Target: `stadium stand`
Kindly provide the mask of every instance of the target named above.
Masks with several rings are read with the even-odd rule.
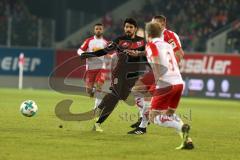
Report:
[[[179,34],[183,45],[184,50],[189,51],[206,51],[205,43],[209,35],[214,32],[238,18],[240,15],[238,14],[240,6],[240,3],[234,0],[208,0],[208,2],[205,0],[194,1],[188,0],[184,0],[183,3],[179,3],[179,1],[175,0],[168,0],[154,1],[146,0],[145,6],[138,12],[132,12],[130,16],[136,18],[143,28],[143,22],[149,21],[153,15],[162,14],[166,15],[168,19],[168,27],[172,30]],[[108,35],[109,39],[113,39],[117,35],[122,32],[120,26],[121,22],[115,22],[111,28]]]
[[[43,47],[52,47],[54,38],[53,39],[54,34],[52,34],[54,29],[51,25],[53,24],[51,20],[47,19],[45,20],[41,19],[34,15],[30,13],[27,7],[24,2],[25,1],[17,0],[3,0],[1,1],[0,2],[0,33],[1,31],[0,38],[0,45],[3,46],[7,45],[8,46],[20,46]]]
[[[239,18],[238,10],[240,7],[240,2],[233,0],[199,0],[197,1],[185,0],[181,3],[176,0],[143,0],[144,3],[139,10],[131,10],[131,12],[126,14],[130,17],[136,18],[139,23],[140,27],[144,27],[144,23],[150,20],[153,15],[163,14],[166,15],[167,19],[168,28],[174,31],[179,35],[182,42],[183,48],[186,51],[197,51],[206,52],[206,43],[212,33],[216,33],[224,27],[230,24],[235,20]],[[9,46],[8,41],[13,46],[28,46],[49,47],[53,47],[55,42],[55,25],[51,19],[41,19],[30,13],[24,1],[18,0],[0,0],[0,46]],[[105,14],[95,18],[93,22],[101,20],[106,27],[106,34],[107,39],[112,40],[118,35],[122,33],[122,22],[125,17],[117,18],[114,10],[108,10]],[[69,33],[74,34],[81,39],[77,38],[70,38],[72,34],[65,38],[66,44],[58,48],[78,48],[82,41],[91,34],[89,28],[90,22],[80,27],[81,22],[77,23],[76,17],[73,17],[71,22],[75,22],[73,23],[65,24],[75,29],[77,25],[79,28],[84,28],[81,32],[73,32],[73,30],[69,29]],[[238,29],[233,29],[227,36],[225,51],[222,52],[239,52],[238,46],[239,42],[238,33]],[[11,36],[9,41],[9,17],[12,17],[11,24]],[[129,3],[123,0],[122,4]]]
[[[239,39],[240,35],[240,23],[237,23],[239,24],[233,26],[233,30],[227,34],[227,38],[226,43],[227,41],[226,48],[228,49],[226,49],[228,53],[240,53],[240,37]]]

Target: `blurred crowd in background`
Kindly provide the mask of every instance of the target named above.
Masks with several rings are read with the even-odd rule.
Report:
[[[232,25],[233,30],[228,33],[227,36],[226,52],[229,53],[240,53],[240,22],[237,23]]]
[[[144,27],[144,22],[150,21],[154,15],[164,14],[167,18],[167,24],[169,29],[177,33],[180,37],[184,50],[189,51],[206,51],[206,41],[209,37],[213,33],[240,17],[239,7],[240,9],[240,3],[235,0],[196,0],[198,1],[186,0],[181,1],[175,0],[162,0],[156,3],[152,4],[150,0],[147,0],[143,9],[138,12],[134,12],[129,16],[136,18],[139,23],[139,27]],[[113,18],[108,18],[108,23],[103,23],[108,26],[111,25],[111,27],[106,34],[110,39],[114,39],[118,35],[122,33],[122,22],[115,22]],[[228,39],[234,39],[236,40],[229,40],[230,44],[239,48],[239,35],[230,34]],[[234,45],[230,42],[234,41]],[[240,52],[240,50],[237,51]]]
[[[194,1],[190,0],[185,0],[181,1],[175,0],[162,0],[157,1],[153,4],[150,0],[146,0],[143,8],[139,12],[134,11],[128,16],[134,18],[139,22],[139,27],[144,28],[144,23],[151,20],[154,15],[164,14],[167,18],[167,28],[177,33],[181,40],[184,51],[198,51],[202,52],[206,51],[206,40],[216,32],[232,23],[235,20],[240,18],[240,11],[239,13],[240,3],[236,0],[198,0]],[[11,46],[36,46],[41,41],[41,47],[53,47],[54,35],[55,30],[51,20],[47,19],[41,19],[29,12],[29,8],[25,5],[23,0],[0,0],[0,45],[3,46],[7,45],[7,40],[9,37],[9,23],[11,23]],[[122,24],[125,17],[119,21],[114,20],[109,10],[102,18],[103,23],[107,29],[105,35],[107,39],[112,40],[123,33],[123,28]],[[240,52],[240,35],[239,26],[232,26],[233,30],[227,35],[227,52]],[[83,42],[79,42],[78,46],[69,46],[69,47],[77,48]],[[90,30],[88,36],[92,34]],[[86,37],[82,37],[83,41]],[[11,22],[9,19],[11,16]]]
[[[22,0],[0,0],[0,45],[7,45],[8,35],[10,32],[10,38],[11,46],[37,46],[39,42],[38,42],[41,37],[42,38],[41,43],[42,41],[42,47],[49,47],[51,46],[51,42],[52,37],[50,37],[51,33],[51,20],[43,20],[34,15],[29,12],[28,8]],[[40,29],[42,34],[39,38],[39,34]],[[41,28],[40,28],[39,27],[41,24]]]

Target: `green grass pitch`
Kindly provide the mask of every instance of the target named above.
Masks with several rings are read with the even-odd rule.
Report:
[[[15,89],[0,89],[0,160],[48,160],[67,159],[74,160],[107,159],[111,160],[144,159],[150,160],[154,159],[183,160],[189,159],[200,160],[235,160],[240,159],[240,101],[217,100],[186,98],[182,98],[179,108],[177,113],[181,115],[184,121],[190,123],[192,127],[191,132],[191,136],[195,144],[195,149],[190,151],[182,150],[174,150],[180,144],[180,140],[174,129],[163,128],[154,125],[150,125],[147,134],[138,136],[130,135],[125,134],[132,129],[128,126],[137,120],[136,113],[137,111],[135,107],[130,107],[123,102],[120,102],[117,108],[108,120],[103,124],[104,133],[96,133],[91,131],[94,121],[78,122],[68,122],[59,120],[54,113],[55,104],[64,99],[70,99],[74,100],[72,111],[76,113],[82,111],[86,111],[92,108],[93,100],[87,97],[66,95],[51,91],[37,90],[24,90],[20,91]],[[28,99],[35,100],[39,108],[37,115],[31,118],[25,117],[20,114],[19,109],[21,102]],[[58,127],[63,124],[63,128]]]

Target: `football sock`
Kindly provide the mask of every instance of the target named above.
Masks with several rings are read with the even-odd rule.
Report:
[[[163,127],[175,128],[177,132],[181,132],[181,131],[183,124],[182,120],[175,114],[173,115],[169,115],[171,116],[164,114],[160,115],[157,115],[154,119],[154,124],[156,124]]]
[[[101,94],[103,93],[99,92],[96,92],[96,97],[95,101],[94,110],[97,106],[98,107],[102,100],[102,95]]]
[[[149,120],[148,119],[148,114],[150,113],[148,113],[150,105],[150,101],[145,101],[144,99],[143,103],[143,107],[141,115],[142,113],[142,120],[140,125],[139,126],[139,127],[144,128],[146,128],[148,125]]]

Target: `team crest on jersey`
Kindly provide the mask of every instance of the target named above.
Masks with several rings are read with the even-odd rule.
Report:
[[[124,48],[126,48],[130,45],[129,44],[128,42],[124,42],[120,45]]]

